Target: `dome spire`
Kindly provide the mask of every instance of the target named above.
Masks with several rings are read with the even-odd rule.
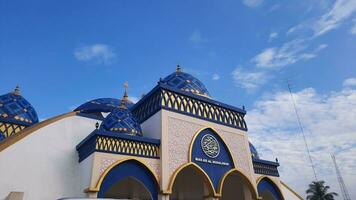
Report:
[[[124,90],[124,94],[122,100],[121,98],[120,106],[118,107],[126,109],[127,108],[126,106],[126,102],[130,101],[129,100],[128,95],[128,91],[127,93],[128,89],[128,85],[129,86],[127,81],[125,81],[125,83],[123,85],[125,89]]]
[[[20,88],[18,84],[17,84],[16,88],[14,90],[13,94],[18,95],[20,95]]]
[[[180,65],[178,64],[176,68],[176,72],[182,72],[182,69]]]
[[[129,85],[127,81],[125,81],[125,83],[123,85],[125,89],[124,90],[124,94],[123,98],[125,101],[128,100],[128,91],[127,93]]]

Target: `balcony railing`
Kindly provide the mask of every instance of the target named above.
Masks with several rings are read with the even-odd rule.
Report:
[[[266,175],[279,177],[279,173],[277,167],[278,169],[279,163],[277,162],[275,162],[258,159],[253,158],[253,162],[254,172],[257,174],[261,174]]]
[[[77,150],[79,155],[79,163],[94,152],[101,152],[118,154],[138,156],[139,157],[146,157],[158,159],[159,158],[159,154],[160,140],[142,137],[138,136],[134,136],[117,133],[100,130],[96,129],[77,146]]]

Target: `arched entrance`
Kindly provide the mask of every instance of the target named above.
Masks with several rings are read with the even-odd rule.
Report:
[[[152,199],[151,196],[150,192],[141,182],[131,176],[120,181],[113,185],[105,192],[104,196],[105,198],[122,199],[131,199],[144,200],[148,200]]]
[[[114,164],[105,172],[104,171],[104,176],[100,179],[98,187],[100,188],[98,194],[98,198],[108,198],[123,199],[158,200],[158,195],[159,187],[156,179],[152,171],[139,161],[134,159],[130,159]]]
[[[257,199],[257,194],[252,184],[246,176],[236,169],[233,169],[228,172],[223,178],[220,186],[221,200],[237,200],[235,199],[248,200]]]
[[[283,196],[277,185],[270,179],[266,177],[260,179],[257,186],[258,191],[260,198],[261,196],[263,200],[284,200]]]
[[[172,181],[172,192],[170,196],[170,200],[183,200],[181,199],[188,200],[202,200],[214,196],[214,189],[212,184],[209,178],[202,169],[201,169],[195,164],[192,163],[187,165],[180,168],[176,173]]]

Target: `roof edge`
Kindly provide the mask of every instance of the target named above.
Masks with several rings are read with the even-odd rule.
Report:
[[[16,134],[14,134],[4,140],[0,141],[0,152],[24,138],[37,130],[53,123],[65,118],[73,116],[76,116],[77,112],[72,111],[70,112],[53,117],[44,121],[37,123],[24,129],[18,133]]]
[[[287,185],[287,184],[280,180],[280,183],[287,189],[295,195],[301,200],[304,200],[299,194]]]

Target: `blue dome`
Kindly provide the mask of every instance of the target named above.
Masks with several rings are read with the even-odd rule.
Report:
[[[19,124],[27,126],[34,124],[38,122],[38,118],[37,114],[35,110],[30,103],[21,96],[19,92],[19,88],[17,87],[14,92],[13,92],[3,95],[0,96],[0,121],[5,122],[16,124]]]
[[[211,97],[210,96],[208,91],[202,82],[193,76],[187,73],[183,72],[179,66],[177,66],[177,71],[169,75],[165,78],[163,80],[167,85],[173,87],[173,88],[181,90],[195,94],[207,97]]]
[[[252,144],[252,143],[249,142],[249,146],[252,158],[254,158],[259,159],[259,155],[256,149]]]
[[[130,110],[123,106],[120,106],[120,108],[114,109],[103,121],[100,127],[100,128],[104,130],[109,131],[127,134],[131,135],[142,136],[142,131],[140,125],[136,119],[134,117],[130,111]]]
[[[114,109],[118,108],[120,105],[121,101],[120,99],[110,98],[99,98],[87,102],[81,105],[74,110],[75,111],[80,111],[84,113],[104,112],[110,112]],[[125,105],[128,109],[129,108],[134,104],[130,101],[125,101]]]

